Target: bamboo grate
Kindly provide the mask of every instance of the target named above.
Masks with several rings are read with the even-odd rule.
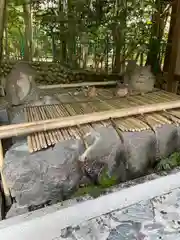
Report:
[[[57,95],[61,103],[56,105],[34,106],[28,106],[23,109],[28,122],[51,119],[62,117],[73,116],[77,115],[110,110],[125,108],[147,104],[158,103],[164,103],[170,101],[180,100],[180,96],[164,91],[156,91],[142,95],[136,95],[123,98],[113,97],[113,90],[107,89],[99,89],[96,97],[90,98],[86,97],[84,92],[75,93],[73,92],[69,92]],[[74,138],[82,140],[84,135],[97,126],[107,126],[111,125],[116,126],[117,129],[123,132],[128,131],[135,131],[152,130],[165,124],[180,124],[180,110],[172,110],[146,114],[142,116],[136,116],[114,119],[113,122],[110,120],[86,124],[81,126],[69,127],[67,128],[41,132],[32,134],[27,137],[28,144],[30,153],[52,146],[58,142]]]

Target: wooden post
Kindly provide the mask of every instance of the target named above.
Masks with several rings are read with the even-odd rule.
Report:
[[[177,7],[176,10],[176,18],[174,27],[173,31],[172,42],[172,46],[170,59],[168,72],[167,85],[167,91],[172,92],[173,90],[173,84],[175,71],[176,67],[178,52],[178,47],[180,39],[179,40],[180,24],[180,0],[176,0]]]

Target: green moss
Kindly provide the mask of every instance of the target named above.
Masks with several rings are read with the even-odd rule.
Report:
[[[180,152],[176,152],[172,154],[172,156],[171,154],[169,158],[165,158],[163,159],[157,164],[156,169],[158,171],[167,171],[172,169],[178,166],[180,166]]]
[[[99,185],[90,185],[82,187],[81,187],[74,193],[72,197],[80,197],[85,195],[89,195],[95,198],[98,197],[104,193],[105,189],[113,186],[117,184],[118,183],[117,179],[118,180],[116,176],[114,175],[110,177],[108,174],[108,173],[107,169],[103,169],[98,179],[98,181]],[[180,166],[180,152],[174,152],[169,158],[165,158],[163,159],[157,164],[156,169],[158,171],[167,171],[172,169],[178,166]]]
[[[89,195],[95,198],[100,196],[102,194],[103,190],[100,186],[90,185],[88,186],[86,186],[78,189],[73,195],[73,197],[80,197],[85,195]]]
[[[99,178],[99,183],[102,188],[107,188],[115,185],[116,183],[117,185],[117,178],[114,174],[113,176],[109,176],[107,171],[108,170],[104,169],[101,174]]]
[[[78,197],[86,195],[89,195],[95,198],[101,195],[102,195],[106,188],[108,188],[117,184],[117,177],[115,175],[110,177],[108,174],[108,170],[105,168],[104,168],[100,175],[98,179],[98,184],[100,185],[90,185],[82,187],[81,187],[74,193],[72,197]]]

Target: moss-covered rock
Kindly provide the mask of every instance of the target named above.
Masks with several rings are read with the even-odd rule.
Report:
[[[101,196],[104,190],[101,186],[90,185],[88,186],[82,187],[77,190],[73,195],[72,197],[80,197],[85,195],[89,195],[93,197],[94,198],[96,198],[100,196],[100,194]]]
[[[116,185],[118,182],[118,178],[114,175],[110,176],[110,174],[109,174],[107,169],[105,167],[100,174],[98,178],[98,182],[99,184],[102,188],[106,188]]]
[[[78,197],[86,195],[89,195],[95,198],[98,197],[103,194],[103,193],[106,189],[115,185],[118,183],[118,180],[116,176],[109,176],[108,172],[106,168],[104,168],[101,172],[98,179],[98,185],[93,185],[93,184],[82,187],[79,188],[73,195],[73,197]]]

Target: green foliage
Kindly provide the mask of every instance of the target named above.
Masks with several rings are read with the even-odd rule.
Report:
[[[135,0],[118,1],[114,0],[70,0],[65,1],[59,0],[53,0],[51,1],[44,0],[32,1],[32,6],[33,20],[32,24],[33,32],[33,49],[34,57],[38,57],[51,56],[56,53],[57,60],[62,60],[69,63],[75,61],[81,67],[81,62],[87,60],[99,63],[100,61],[114,64],[113,58],[117,59],[137,57],[138,60],[142,54],[145,58],[149,51],[149,42],[152,37],[158,37],[156,33],[150,34],[155,23],[153,20],[154,13],[159,11],[159,13],[167,6],[168,2],[156,1],[156,5],[152,0],[133,1]],[[8,41],[5,40],[6,48],[13,54],[19,51],[20,47],[20,42],[24,36],[23,4],[25,4],[25,0],[10,0],[8,8],[8,22],[7,26],[8,36]],[[167,29],[163,36],[159,41],[167,41]],[[160,51],[165,51],[164,44]],[[167,20],[161,18],[161,22]],[[83,52],[86,47],[87,53]],[[158,7],[160,3],[161,8]]]
[[[109,176],[106,170],[104,169],[99,179],[99,185],[89,185],[84,187],[80,187],[73,195],[72,197],[80,197],[85,195],[89,195],[95,198],[98,197],[103,194],[106,189],[110,187],[115,186],[118,182],[116,177],[115,176],[109,177]],[[176,167],[180,166],[180,152],[175,152],[167,158],[162,159],[157,165],[155,169],[157,171],[168,171]]]
[[[174,153],[168,158],[163,159],[157,164],[156,169],[158,171],[167,171],[172,169],[178,166],[180,166],[180,152],[176,152]]]
[[[113,186],[117,183],[117,177],[115,176],[109,176],[109,175],[106,169],[103,169],[103,170],[99,178],[99,183],[102,188],[107,188]]]
[[[118,183],[117,180],[118,179],[114,176],[110,177],[106,169],[104,169],[101,173],[99,178],[98,181],[99,185],[90,185],[82,187],[79,188],[73,196],[74,197],[79,197],[85,195],[89,195],[95,198],[101,195],[105,190],[106,189],[115,185]]]
[[[72,197],[80,197],[85,195],[89,195],[93,197],[93,198],[97,198],[98,197],[102,194],[104,189],[100,186],[90,185],[88,186],[82,187],[77,190],[73,195]]]

